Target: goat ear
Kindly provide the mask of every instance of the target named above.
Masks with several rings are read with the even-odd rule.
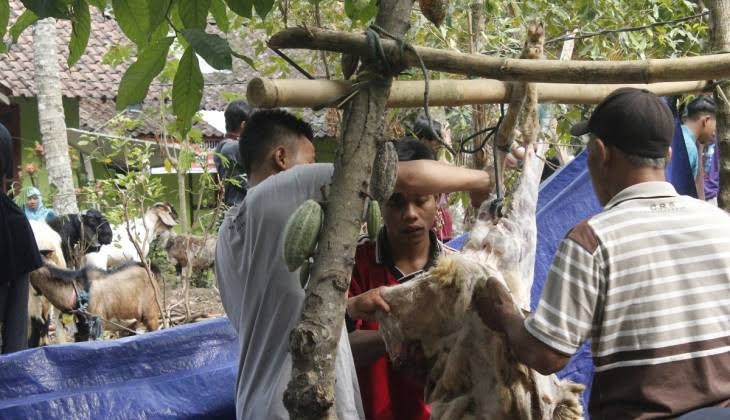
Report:
[[[171,215],[168,211],[160,209],[162,210],[158,211],[158,215],[164,224],[168,226],[169,227],[174,226],[178,224],[177,222]]]

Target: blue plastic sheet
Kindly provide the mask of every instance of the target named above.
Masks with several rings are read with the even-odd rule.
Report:
[[[32,349],[0,357],[0,419],[117,419],[216,418],[236,418],[234,397],[238,358],[236,334],[227,319],[223,318],[117,340],[80,343]]]

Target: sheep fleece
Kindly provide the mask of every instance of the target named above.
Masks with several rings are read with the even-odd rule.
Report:
[[[391,311],[389,315],[379,314],[380,329],[391,357],[396,357],[402,342],[419,340],[423,347],[429,370],[425,393],[426,401],[432,406],[432,419],[578,419],[583,417],[579,398],[584,386],[570,382],[558,380],[554,375],[544,376],[516,362],[506,345],[504,338],[488,329],[470,306],[474,289],[484,284],[490,275],[504,281],[494,260],[478,262],[465,256],[453,255],[442,258],[433,269],[408,282],[385,290],[384,297],[390,304]]]

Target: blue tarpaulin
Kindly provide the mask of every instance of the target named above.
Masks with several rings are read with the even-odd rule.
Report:
[[[534,279],[531,295],[531,305],[534,310],[538,302],[553,259],[560,242],[572,227],[581,221],[601,211],[601,207],[595,195],[587,169],[587,154],[585,151],[542,183],[539,191],[536,218],[538,235]],[[671,161],[667,168],[667,178],[675,187],[680,194],[696,196],[696,191],[678,118],[672,145],[673,152]],[[557,376],[587,385],[586,390],[583,395],[584,408],[586,413],[593,373],[593,366],[590,349],[590,343],[586,343],[574,354],[569,363]],[[448,243],[452,248],[461,249],[468,238],[466,233]]]
[[[117,340],[80,343],[32,349],[0,357],[0,419],[96,419],[235,418],[234,397],[238,358],[236,334],[227,319],[222,318]]]

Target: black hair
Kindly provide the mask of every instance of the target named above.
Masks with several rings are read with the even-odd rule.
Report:
[[[239,153],[246,173],[250,175],[253,167],[262,160],[267,153],[275,147],[289,142],[299,136],[303,136],[312,142],[313,134],[311,126],[301,119],[281,109],[270,109],[255,111],[246,123],[239,142]]]
[[[709,114],[716,115],[716,105],[714,99],[704,95],[702,95],[697,97],[687,104],[686,111],[687,109],[687,117],[690,119],[695,119],[703,115]]]
[[[394,143],[398,156],[398,160],[402,162],[416,160],[435,160],[435,157],[431,149],[421,141],[412,137],[404,137],[404,138]]]
[[[0,124],[0,189],[2,186],[2,181],[3,177],[10,179],[13,178],[12,155],[12,144],[11,135],[4,125]]]
[[[252,107],[244,101],[240,100],[236,100],[228,104],[224,112],[226,128],[227,132],[237,132],[241,126],[241,123],[249,119],[253,111]]]
[[[415,121],[413,127],[413,133],[418,139],[423,140],[435,140],[442,136],[442,124],[437,121],[432,120],[432,126],[429,125],[428,119],[424,116],[419,116]],[[441,135],[437,137],[437,131]]]

